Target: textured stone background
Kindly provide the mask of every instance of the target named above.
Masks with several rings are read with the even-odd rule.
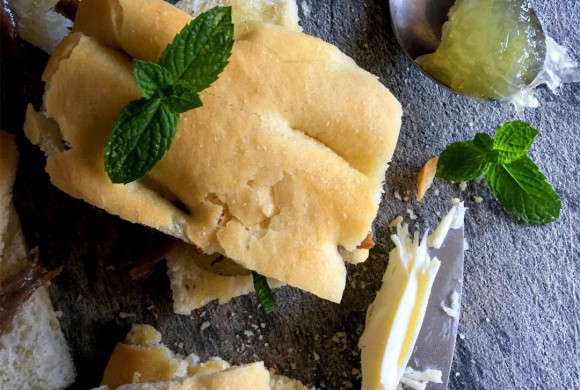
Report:
[[[408,208],[419,217],[413,222],[418,229],[435,226],[438,216],[450,207],[450,197],[464,198],[469,209],[466,221],[466,237],[470,247],[466,254],[463,304],[456,352],[449,389],[580,389],[578,287],[580,257],[578,249],[580,90],[580,85],[565,85],[558,96],[540,88],[541,108],[526,111],[522,118],[541,131],[530,153],[563,198],[563,212],[559,221],[543,228],[520,225],[496,203],[483,183],[470,183],[462,193],[456,185],[436,181],[437,197],[431,189],[425,202],[415,203],[415,173],[427,159],[437,154],[450,142],[472,138],[476,131],[492,134],[499,124],[517,117],[511,106],[499,102],[483,103],[457,96],[435,85],[415,69],[397,46],[389,22],[388,2],[383,0],[298,0],[299,5],[306,4],[310,10],[302,15],[304,30],[335,44],[365,68],[378,75],[403,104],[405,115],[397,150],[387,177],[381,212],[375,223],[377,236],[391,248],[387,223],[400,213],[409,223]],[[196,353],[203,358],[219,355],[236,364],[262,359],[280,372],[320,388],[337,389],[360,387],[358,341],[362,329],[366,308],[373,299],[386,265],[386,258],[372,258],[363,265],[349,267],[349,277],[342,305],[333,304],[287,287],[275,292],[279,307],[275,314],[265,315],[258,310],[255,296],[242,297],[225,306],[209,305],[190,316],[175,316],[170,309],[171,298],[164,264],[158,265],[152,279],[130,283],[127,270],[143,250],[143,243],[155,235],[147,229],[126,223],[52,188],[43,170],[43,156],[21,136],[24,105],[31,100],[38,108],[42,87],[38,79],[47,57],[27,46],[23,46],[23,61],[15,63],[2,54],[2,127],[16,134],[22,157],[15,189],[16,202],[30,246],[39,246],[43,263],[48,267],[65,264],[65,270],[53,283],[50,290],[56,307],[63,312],[62,325],[79,369],[78,389],[97,385],[105,363],[115,343],[123,338],[132,323],[151,323],[164,333],[164,341],[181,353]],[[580,59],[580,3],[576,0],[531,1],[549,34],[570,49],[576,59]],[[407,202],[395,198],[394,191],[411,199]],[[480,205],[473,202],[473,195],[485,198]],[[120,311],[135,314],[125,319],[119,317]]]

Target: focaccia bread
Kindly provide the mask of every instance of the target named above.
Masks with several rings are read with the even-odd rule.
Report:
[[[380,201],[385,170],[395,148],[401,117],[401,106],[385,87],[332,45],[301,33],[270,25],[263,25],[236,40],[229,64],[214,85],[201,93],[203,107],[183,114],[176,139],[169,151],[146,178],[126,185],[112,184],[103,169],[104,146],[115,117],[128,102],[140,96],[133,80],[130,57],[154,61],[190,17],[162,1],[84,0],[79,8],[73,34],[63,41],[49,62],[44,74],[46,84],[45,113],[28,112],[25,131],[33,143],[44,144],[40,139],[58,128],[67,147],[42,145],[49,155],[46,169],[55,185],[66,192],[130,221],[147,225],[196,245],[206,253],[221,253],[246,268],[336,302],[340,301],[345,283],[344,258],[362,258],[358,247],[368,235]]]
[[[308,388],[298,381],[282,376],[271,374],[264,366],[263,361],[239,366],[232,366],[217,356],[201,363],[198,357],[194,355],[183,357],[174,353],[161,343],[161,334],[155,329],[148,325],[134,325],[124,343],[118,343],[109,360],[101,383],[104,389],[134,390],[141,389],[162,389],[173,390],[200,389],[215,390],[219,389],[286,390],[308,390]]]

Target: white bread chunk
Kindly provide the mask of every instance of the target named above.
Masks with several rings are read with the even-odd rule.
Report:
[[[192,355],[185,358],[174,354],[164,345],[160,343],[161,334],[149,325],[134,325],[124,343],[117,344],[106,367],[102,382],[103,388],[124,390],[153,389],[179,390],[196,389],[216,390],[220,389],[285,390],[309,390],[301,382],[283,376],[273,375],[265,368],[263,362],[257,362],[240,366],[232,366],[220,358],[214,357],[200,364],[198,356]]]
[[[68,193],[130,221],[144,224],[198,246],[206,253],[220,253],[247,269],[336,302],[341,301],[346,275],[343,253],[356,251],[369,232],[380,201],[385,170],[394,150],[400,125],[401,106],[387,89],[335,47],[316,38],[271,25],[262,25],[236,40],[229,64],[216,82],[201,94],[204,107],[182,114],[179,130],[173,146],[146,178],[126,185],[112,184],[103,169],[103,149],[115,117],[128,102],[140,96],[132,77],[130,60],[116,49],[121,49],[134,58],[155,61],[163,49],[191,18],[163,1],[83,0],[77,14],[76,33],[66,38],[51,59],[44,74],[47,87],[45,98],[46,116],[57,123],[70,150],[48,156],[47,168],[53,184]],[[42,139],[45,121],[29,115],[25,131],[30,140]],[[171,204],[175,198],[186,210]]]
[[[166,257],[174,302],[173,307],[176,314],[188,314],[213,300],[218,300],[218,304],[223,304],[238,296],[254,291],[253,280],[251,272],[219,254],[209,255],[198,253],[193,245],[178,243]],[[271,288],[279,287],[283,284],[273,279],[269,279],[268,283]]]
[[[72,22],[62,15],[54,11],[56,5],[59,0],[9,0],[9,5],[15,13],[18,30],[19,35],[25,40],[41,49],[47,53],[52,54],[57,46],[63,38],[69,34],[72,27]]]
[[[194,17],[216,6],[231,6],[235,37],[240,36],[254,29],[255,25],[261,23],[271,23],[295,31],[303,31],[299,25],[298,8],[295,0],[181,0],[176,3],[176,7]]]
[[[71,356],[49,297],[47,289],[41,286],[19,310],[13,319],[9,332],[0,336],[0,389],[64,389],[74,381],[75,371]],[[11,190],[17,166],[17,152],[11,136],[0,130],[0,220],[7,223],[2,224],[2,235],[0,255],[0,282],[27,265],[28,253],[17,215],[11,200]]]
[[[75,370],[67,344],[61,331],[59,323],[51,304],[50,298],[45,287],[40,287],[23,306],[13,320],[12,329],[9,333],[0,336],[0,389],[64,389],[74,382],[75,376]]]

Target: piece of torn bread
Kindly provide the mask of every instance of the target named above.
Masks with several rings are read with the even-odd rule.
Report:
[[[208,255],[198,253],[194,246],[179,241],[166,256],[169,277],[173,294],[173,308],[176,314],[190,314],[193,310],[201,307],[214,300],[218,300],[218,304],[223,304],[238,296],[254,291],[253,280],[251,272],[229,259],[220,254]],[[268,283],[271,288],[281,287],[282,283],[274,279],[269,278]]]
[[[174,5],[179,9],[189,14],[193,17],[216,6],[232,6],[232,18],[234,25],[234,32],[236,38],[254,29],[256,24],[267,23],[278,25],[291,30],[302,31],[299,25],[298,8],[295,0],[180,0]]]
[[[232,366],[221,358],[215,357],[201,363],[198,357],[194,355],[183,357],[174,353],[161,343],[161,334],[154,328],[148,325],[134,325],[126,338],[125,343],[117,343],[105,370],[100,389],[118,390],[159,389],[173,390],[200,389],[212,390],[216,389],[289,390],[305,390],[309,389],[300,382],[283,376],[271,374],[264,366],[263,361],[239,366]]]
[[[14,11],[18,28],[18,33],[21,38],[38,47],[47,53],[52,54],[57,46],[63,38],[69,34],[73,23],[68,19],[55,11],[55,7],[59,0],[8,0],[8,6]]]
[[[245,268],[339,303],[345,284],[345,259],[362,257],[357,247],[368,236],[381,196],[384,173],[395,147],[401,120],[401,106],[385,87],[335,47],[316,38],[271,25],[262,25],[236,40],[229,64],[213,86],[201,93],[203,107],[183,114],[177,136],[170,150],[146,178],[126,185],[112,184],[103,169],[103,148],[115,117],[129,101],[140,97],[133,79],[130,57],[155,61],[174,36],[191,18],[163,1],[83,0],[78,10],[73,34],[64,40],[50,60],[42,79],[46,80],[45,111],[41,114],[28,110],[25,131],[30,140],[48,153],[47,168],[53,183],[62,190],[132,222],[142,223],[194,244],[207,253],[221,253]],[[67,147],[43,141],[53,139],[54,130],[59,129]]]
[[[75,370],[67,344],[61,331],[57,317],[53,309],[47,289],[41,285],[32,295],[29,300],[25,302],[12,319],[7,333],[0,334],[0,389],[62,389],[73,383],[75,376]],[[17,152],[12,136],[0,130],[0,294],[4,293],[1,286],[6,279],[28,266],[28,253],[17,215],[12,202],[12,186],[15,176],[18,158]],[[9,309],[0,306],[0,311]]]

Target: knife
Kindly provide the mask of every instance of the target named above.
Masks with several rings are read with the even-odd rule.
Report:
[[[408,363],[414,370],[422,371],[429,369],[439,369],[442,373],[442,383],[428,383],[427,390],[446,390],[448,382],[454,351],[459,319],[450,316],[443,310],[442,305],[450,307],[450,297],[454,290],[459,294],[458,301],[460,304],[463,280],[464,248],[464,230],[462,225],[460,228],[449,230],[442,245],[439,249],[429,248],[428,251],[431,258],[436,257],[440,260],[441,264],[433,284],[423,323],[415,344],[414,350]]]

